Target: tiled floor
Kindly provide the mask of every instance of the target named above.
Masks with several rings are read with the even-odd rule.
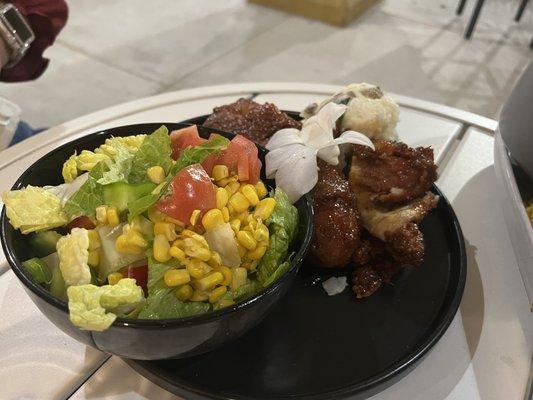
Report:
[[[21,105],[25,119],[35,126],[50,126],[111,105],[162,92],[197,86],[246,81],[300,81],[342,84],[358,81],[375,82],[390,91],[446,104],[491,117],[496,116],[514,81],[533,54],[527,47],[533,33],[533,7],[527,10],[520,25],[511,21],[519,1],[495,0],[487,3],[472,41],[463,41],[462,34],[473,0],[462,17],[455,17],[454,10],[457,0],[384,0],[347,28],[338,28],[262,7],[248,4],[243,0],[158,0],[151,2],[140,0],[70,0],[70,21],[56,44],[46,53],[52,61],[49,69],[39,81],[19,84],[0,84],[0,93]]]

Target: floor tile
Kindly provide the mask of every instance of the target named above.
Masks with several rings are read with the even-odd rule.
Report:
[[[58,44],[48,50],[46,54],[51,60],[49,68],[40,79],[30,82],[10,84],[0,83],[0,93],[22,107],[22,118],[36,127],[52,126],[102,108],[117,104],[122,102],[156,93],[160,90],[160,85],[140,78],[108,66]]]
[[[149,80],[169,84],[215,60],[221,55],[245,43],[263,31],[271,29],[286,18],[286,14],[266,8],[246,4],[245,0],[218,1],[214,0],[203,1],[200,7],[197,0],[162,0],[155,2],[147,2],[143,0],[122,0],[99,2],[95,4],[94,0],[82,0],[71,3],[71,18],[59,40],[99,60]]]

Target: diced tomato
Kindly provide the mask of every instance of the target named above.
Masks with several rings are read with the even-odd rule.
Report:
[[[135,267],[131,266],[125,268],[121,270],[122,275],[126,278],[131,278],[135,279],[138,286],[141,286],[146,296],[148,293],[147,289],[148,273],[148,269],[147,265],[142,265],[144,266],[139,266]]]
[[[170,136],[171,140],[172,150],[172,158],[176,160],[179,156],[182,150],[188,147],[193,147],[207,141],[199,136],[198,130],[196,125],[191,125],[191,126],[177,130],[171,132]]]
[[[235,152],[239,155],[238,160],[237,172],[239,176],[239,181],[247,181],[253,184],[258,182],[260,173],[261,163],[258,157],[258,150],[255,144],[248,139],[240,135],[236,135],[233,139],[230,147],[235,147]]]
[[[93,229],[96,227],[92,220],[89,217],[85,216],[81,216],[72,220],[72,221],[68,223],[66,227],[69,231],[73,229],[74,228],[83,228],[89,230]]]
[[[199,209],[203,213],[216,207],[215,189],[208,174],[200,164],[194,164],[183,169],[177,173],[172,182],[170,188],[170,194],[162,199],[156,204],[156,208],[160,211],[188,225],[193,210]]]

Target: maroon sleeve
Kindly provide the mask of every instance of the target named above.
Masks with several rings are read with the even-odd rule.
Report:
[[[34,32],[35,38],[28,51],[18,64],[11,68],[2,70],[0,76],[0,81],[11,82],[37,79],[44,71],[48,65],[49,60],[42,57],[46,48],[53,44],[56,37],[64,26],[68,16],[68,8],[65,0],[12,0],[11,3],[24,15]]]

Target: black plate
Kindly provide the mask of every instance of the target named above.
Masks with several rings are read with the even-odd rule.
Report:
[[[358,301],[349,289],[336,296],[328,297],[319,282],[329,277],[344,275],[342,270],[319,270],[303,265],[291,289],[264,321],[243,337],[210,353],[182,360],[152,361],[126,360],[135,370],[171,392],[186,398],[247,399],[299,398],[312,399],[336,399],[350,396],[365,398],[391,385],[413,368],[446,331],[457,311],[464,288],[467,268],[463,237],[454,210],[435,186],[432,191],[441,196],[437,208],[430,213],[420,225],[425,238],[426,254],[423,264],[415,268],[406,268],[391,285],[386,285],[370,298]],[[205,116],[186,121],[201,124]]]

